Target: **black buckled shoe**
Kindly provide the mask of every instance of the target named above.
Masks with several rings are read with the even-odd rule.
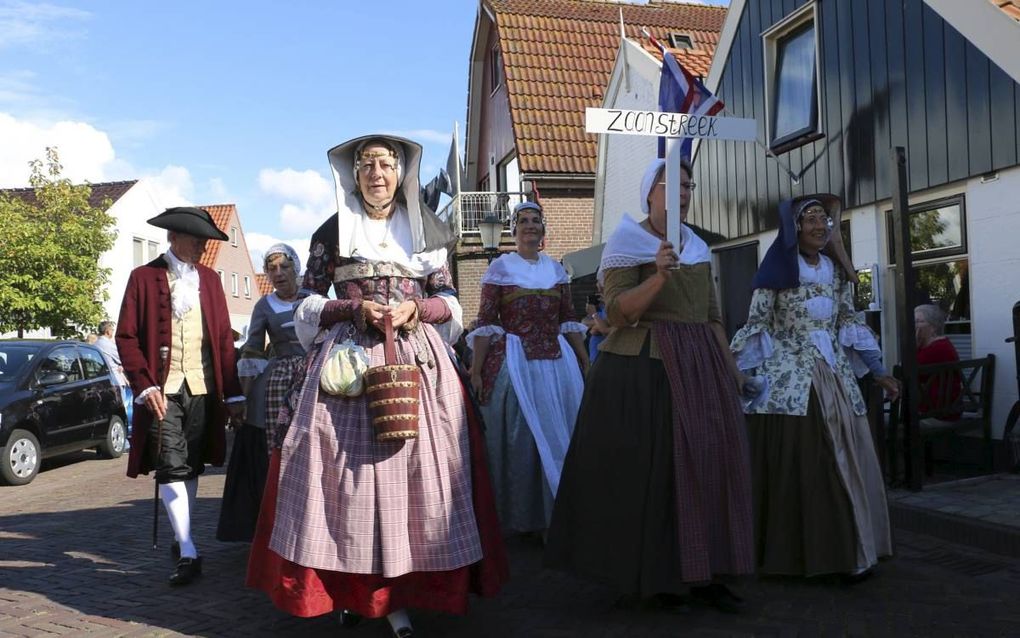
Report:
[[[394,631],[394,636],[397,638],[413,638],[414,632],[411,627],[402,627]]]
[[[202,574],[202,557],[191,558],[189,557],[184,557],[178,560],[174,571],[169,578],[169,584],[172,586],[181,586],[189,584]]]
[[[873,568],[864,569],[866,570],[851,573],[841,574],[839,578],[840,582],[844,585],[856,585],[870,578],[874,573]]]
[[[738,596],[722,584],[711,584],[709,585],[692,587],[690,591],[693,599],[705,604],[709,605],[724,613],[733,614],[740,613],[743,606],[743,599]]]

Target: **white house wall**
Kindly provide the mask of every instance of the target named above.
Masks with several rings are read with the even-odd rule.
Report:
[[[101,266],[111,269],[110,278],[107,290],[110,296],[104,304],[106,317],[114,321],[118,318],[121,304],[129,275],[134,266],[133,259],[134,252],[133,241],[135,237],[159,243],[159,254],[167,249],[166,231],[150,225],[145,221],[164,211],[166,207],[159,202],[155,192],[145,179],[140,180],[112,205],[108,211],[116,220],[115,230],[117,234],[113,248],[102,255],[99,261]]]
[[[1020,298],[1020,249],[1017,244],[1020,233],[1020,166],[999,172],[999,179],[983,184],[980,179],[968,180],[966,191],[966,208],[970,271],[971,301],[975,355],[996,354],[996,371],[993,413],[993,434],[1001,437],[1006,417],[1017,396],[1016,364],[1013,347],[1004,341],[1012,332],[1012,307]]]

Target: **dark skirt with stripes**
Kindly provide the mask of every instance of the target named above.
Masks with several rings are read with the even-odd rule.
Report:
[[[568,570],[612,586],[621,594],[649,595],[680,591],[690,584],[705,583],[720,576],[750,574],[753,570],[749,467],[745,426],[733,380],[708,324],[669,324],[663,336],[672,344],[663,349],[664,356],[673,358],[674,375],[669,374],[662,361],[650,358],[648,342],[639,356],[623,356],[603,351],[589,372],[577,424],[565,463],[548,538],[546,561],[550,567]]]

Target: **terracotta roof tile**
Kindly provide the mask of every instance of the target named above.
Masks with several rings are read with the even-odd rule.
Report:
[[[273,292],[274,289],[272,284],[265,273],[256,273],[255,278],[256,286],[260,296],[265,296]]]
[[[1016,0],[992,0],[992,2],[1011,18],[1020,22],[1020,3]]]
[[[232,204],[225,204],[223,205],[209,205],[200,207],[209,213],[217,227],[222,231],[229,234],[228,229],[230,220],[232,216],[236,216],[236,207]],[[211,241],[206,244],[206,249],[201,258],[199,263],[213,269],[216,262],[222,241]]]
[[[92,190],[89,199],[90,206],[98,208],[107,198],[113,204],[138,182],[136,180],[98,183],[90,184]],[[0,189],[0,194],[8,195],[21,200],[32,205],[36,205],[35,188],[19,188],[17,189]]]
[[[506,84],[521,170],[527,172],[570,173],[594,173],[597,150],[597,136],[584,133],[584,108],[601,104],[619,46],[619,22],[622,9],[627,37],[643,43],[642,27],[648,28],[652,35],[665,42],[670,33],[683,33],[691,37],[695,49],[678,51],[678,59],[695,74],[706,75],[726,14],[726,8],[654,0],[642,5],[594,0],[484,0],[495,17],[505,69]]]

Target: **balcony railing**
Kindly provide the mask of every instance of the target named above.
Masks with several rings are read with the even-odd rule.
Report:
[[[510,213],[516,205],[528,198],[524,192],[462,192],[452,198],[438,213],[439,218],[448,223],[459,236],[479,234],[479,222],[489,215],[494,214],[504,222],[505,233],[509,233],[509,223]]]

